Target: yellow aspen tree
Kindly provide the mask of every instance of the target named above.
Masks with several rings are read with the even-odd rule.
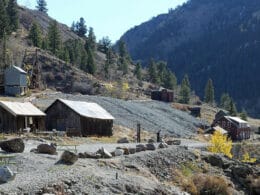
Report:
[[[221,134],[221,132],[217,131],[215,131],[211,138],[210,142],[210,146],[208,148],[209,151],[215,153],[220,153],[224,154],[230,158],[232,158],[231,150],[232,148],[232,141],[229,139],[228,139],[226,135]]]

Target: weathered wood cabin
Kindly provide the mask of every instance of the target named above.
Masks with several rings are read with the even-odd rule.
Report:
[[[155,90],[151,92],[151,99],[154,100],[162,101],[167,102],[173,102],[174,98],[174,94],[173,91],[165,89],[161,89],[159,90]]]
[[[8,95],[16,96],[17,95],[23,95],[26,93],[27,89],[27,74],[24,70],[19,67],[13,65],[5,70],[4,77],[5,94]]]
[[[98,135],[108,136],[112,135],[112,130],[114,117],[104,109],[96,103],[92,103],[79,101],[73,101],[61,99],[58,99],[48,107],[45,111],[47,115],[46,120],[46,126],[49,131],[55,129],[59,131],[74,132],[80,132],[81,136]]]
[[[0,101],[0,131],[6,133],[14,133],[23,131],[25,129],[32,131],[41,130],[45,130],[45,114],[33,105],[31,103],[27,102],[26,103],[16,102]]]
[[[240,140],[249,139],[250,137],[251,130],[249,124],[245,121],[237,117],[226,116],[222,116],[215,119],[212,125],[212,127],[217,126],[217,125],[226,130],[227,130],[228,134],[231,138],[233,140]]]

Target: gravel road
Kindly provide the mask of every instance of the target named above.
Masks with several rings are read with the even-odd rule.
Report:
[[[149,100],[145,101],[126,101],[112,98],[108,97],[94,96],[82,95],[76,95],[57,93],[48,93],[42,98],[33,99],[33,103],[43,109],[47,108],[48,106],[58,98],[73,100],[93,102],[97,103],[103,107],[115,117],[114,124],[136,129],[137,122],[141,122],[141,128],[148,131],[152,132],[156,132],[160,130],[163,135],[172,135],[178,137],[189,137],[194,134],[197,130],[197,128],[208,124],[206,122],[193,117],[186,113],[172,108],[170,104],[162,102]]]

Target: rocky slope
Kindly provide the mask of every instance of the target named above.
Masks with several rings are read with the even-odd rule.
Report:
[[[201,97],[203,97],[205,84],[208,79],[212,77],[215,88],[216,96],[218,99],[222,93],[226,92],[230,93],[240,107],[245,107],[250,115],[259,116],[260,107],[259,100],[259,74],[260,70],[258,64],[260,60],[259,56],[256,52],[260,49],[259,40],[260,22],[259,18],[260,2],[257,0],[232,0],[228,1],[222,0],[191,0],[174,10],[170,10],[168,14],[162,14],[130,30],[120,38],[125,41],[134,60],[141,60],[145,65],[152,58],[167,61],[169,66],[177,75],[180,80],[186,72],[190,77],[192,86]]]

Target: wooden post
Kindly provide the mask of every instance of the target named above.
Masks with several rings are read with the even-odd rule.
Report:
[[[157,133],[157,142],[160,142],[161,141],[160,134],[161,130],[160,129]]]
[[[137,126],[137,143],[140,143],[141,141],[141,125],[138,121]]]

